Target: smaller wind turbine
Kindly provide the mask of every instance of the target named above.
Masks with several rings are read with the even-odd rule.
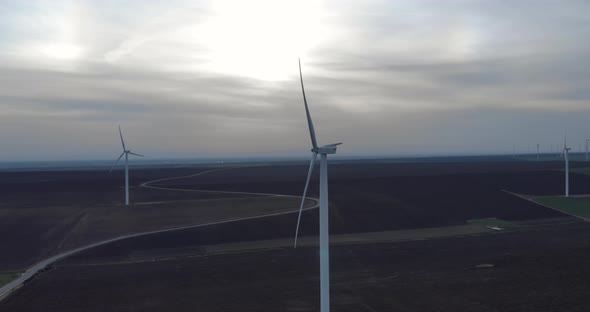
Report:
[[[588,155],[589,149],[589,147],[590,139],[586,139],[585,152],[585,160],[588,161],[589,159]]]
[[[539,155],[540,148],[540,144],[538,144],[536,145],[537,151],[537,161],[541,160],[540,159],[540,153]]]
[[[122,153],[113,164],[109,172],[110,173],[112,172],[114,167],[124,155],[125,157],[125,205],[129,207],[129,177],[128,162],[128,158],[129,154],[141,157],[145,157],[144,156],[136,153],[131,152],[128,148],[127,150],[122,134],[121,128],[119,125],[119,130],[122,147],[123,151]]]
[[[516,146],[517,145],[513,144],[513,157],[516,158]]]
[[[560,154],[564,157],[565,163],[565,196],[569,198],[569,160],[568,156],[571,149],[567,147],[567,133],[564,138],[564,142],[562,154]]]

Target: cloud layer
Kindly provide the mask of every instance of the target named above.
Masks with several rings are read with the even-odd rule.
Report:
[[[110,158],[118,152],[117,124],[121,123],[131,147],[152,157],[192,157],[260,155],[302,155],[309,147],[297,73],[297,55],[302,57],[307,92],[321,143],[344,142],[339,155],[404,154],[511,153],[515,144],[522,152],[539,142],[544,150],[562,141],[565,128],[575,150],[590,134],[590,127],[585,117],[588,112],[590,65],[584,60],[590,50],[589,2],[583,1],[532,0],[513,2],[467,0],[343,1],[247,1],[171,1],[156,3],[133,1],[0,1],[0,160]]]

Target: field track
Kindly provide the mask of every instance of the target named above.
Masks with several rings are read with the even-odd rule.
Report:
[[[121,236],[91,244],[81,247],[66,251],[43,260],[35,264],[28,269],[17,278],[9,283],[0,288],[0,300],[4,299],[13,291],[17,289],[27,281],[41,272],[48,266],[58,261],[73,255],[96,247],[131,238],[147,235],[160,233],[187,229],[227,223],[276,216],[298,212],[298,210],[279,212],[255,216],[231,219],[220,221],[176,227]],[[177,177],[158,179],[142,183],[140,186],[145,188],[191,192],[217,193],[220,194],[238,194],[281,197],[294,197],[299,198],[299,196],[277,194],[263,193],[242,192],[197,190],[191,189],[179,189],[154,186],[152,184],[160,182],[193,177],[207,174],[211,172],[223,170],[229,170],[233,168],[225,168],[221,169],[215,169],[203,171],[195,174]],[[319,205],[319,201],[315,198],[308,197],[307,199],[315,201],[314,205],[303,210],[316,209]]]

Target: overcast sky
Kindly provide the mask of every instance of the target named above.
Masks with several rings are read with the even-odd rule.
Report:
[[[22,1],[0,0],[0,160],[110,159],[120,154],[117,127],[120,123],[130,148],[151,158],[263,155],[303,155],[310,146],[297,72],[297,57],[301,57],[307,94],[320,143],[344,142],[339,155],[410,155],[512,152],[514,144],[520,152],[541,144],[542,151],[562,142],[566,128],[573,150],[578,150],[590,133],[590,2],[585,0],[523,0],[519,1],[437,0],[374,1],[312,0],[284,1],[276,0],[170,1]]]

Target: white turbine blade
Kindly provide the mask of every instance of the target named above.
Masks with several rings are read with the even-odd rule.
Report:
[[[113,164],[111,167],[111,170],[110,168],[109,173],[111,173],[112,172],[114,167],[123,156],[124,156],[125,152],[123,152],[117,159]]]
[[[299,58],[299,63],[300,79],[303,96],[306,113],[310,135],[312,143],[312,145],[314,149],[318,147],[316,138],[315,131],[306,99],[302,75],[301,64],[300,60]]]
[[[297,246],[297,241],[300,223],[302,212],[306,197],[307,190],[313,170],[315,162],[317,158],[317,154],[318,153],[314,152],[311,160],[306,182],[301,202],[298,216],[296,229],[294,243],[294,248],[298,247]]]
[[[119,129],[120,137],[123,149],[123,150],[127,150],[126,149],[124,141],[122,134],[121,128],[119,124]]]
[[[333,147],[338,146],[344,144],[341,142],[332,144],[324,145],[326,147]]]
[[[138,154],[137,153],[129,152],[129,154],[141,157],[146,157],[144,155]]]

